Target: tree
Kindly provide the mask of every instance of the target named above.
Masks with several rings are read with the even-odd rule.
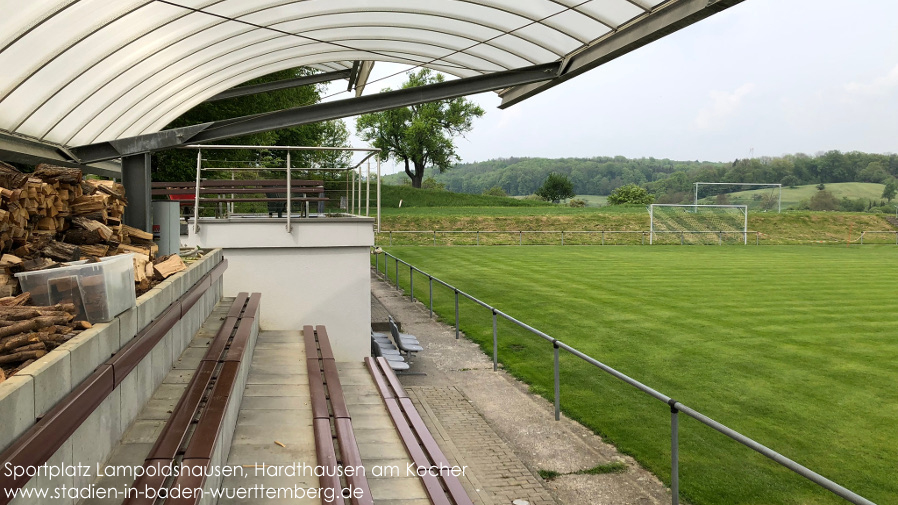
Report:
[[[634,204],[639,204],[646,205],[651,204],[654,200],[654,195],[649,194],[647,190],[634,184],[630,184],[621,186],[612,191],[608,198],[608,203],[611,205]]]
[[[800,180],[796,176],[792,175],[788,175],[783,177],[781,181],[781,186],[786,186],[790,188],[795,188],[800,184]]]
[[[809,204],[810,210],[817,211],[832,211],[840,209],[840,201],[829,191],[824,189],[816,192],[811,198]]]
[[[556,203],[563,199],[574,197],[573,185],[572,181],[565,175],[553,172],[548,175],[541,187],[537,190],[535,194],[542,199]]]
[[[318,86],[299,87],[199,104],[173,121],[166,128],[182,127],[207,122],[313,104],[321,100]],[[260,133],[215,142],[221,144],[248,145],[287,145],[300,146],[319,145],[327,122],[307,125]],[[196,152],[192,150],[171,149],[153,154],[153,179],[159,181],[190,181],[196,178]],[[259,164],[266,160],[271,164],[282,164],[283,153],[263,153],[247,150],[216,150],[214,159],[221,163],[220,167],[244,167]],[[314,74],[312,69],[301,67],[273,73],[244,83],[250,85]]]
[[[896,193],[898,193],[898,182],[893,178],[886,183],[882,193],[881,197],[886,199],[890,203],[896,197]]]
[[[420,188],[427,167],[433,167],[442,172],[451,168],[452,163],[459,160],[452,138],[472,130],[473,119],[484,115],[483,109],[467,99],[461,97],[453,99],[433,102],[363,115],[357,119],[356,128],[360,137],[376,148],[381,149],[380,160],[393,159],[404,164],[405,172],[411,180],[413,187]],[[404,89],[443,82],[445,77],[426,68],[409,75],[408,81],[402,85]]]

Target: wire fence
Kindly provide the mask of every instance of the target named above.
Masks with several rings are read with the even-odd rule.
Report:
[[[758,231],[654,231],[654,238],[650,240],[652,232],[648,230],[511,230],[504,231],[437,230],[394,230],[377,232],[375,236],[377,246],[403,246],[407,245],[432,246],[558,245],[562,246],[595,245],[761,245],[767,242],[764,234]],[[898,231],[863,231],[858,238],[853,239],[849,243],[868,244],[898,244]],[[838,243],[838,240],[805,240],[810,243]]]
[[[460,319],[459,299],[466,299],[490,312],[492,316],[492,352],[493,370],[498,371],[499,355],[499,317],[552,345],[553,357],[553,392],[555,421],[560,420],[561,407],[560,350],[567,353],[665,404],[670,413],[671,439],[671,504],[679,505],[679,414],[683,414],[749,448],[842,498],[857,505],[875,505],[873,502],[809,469],[750,438],[603,363],[554,337],[519,320],[514,317],[438,278],[433,276],[386,252],[373,254],[375,272],[388,282],[392,282],[400,290],[400,263],[408,272],[408,291],[410,301],[415,302],[415,273],[428,283],[428,300],[430,318],[434,316],[434,285],[443,286],[454,294],[454,318],[455,338],[460,339],[459,323]],[[390,262],[393,266],[391,273]]]

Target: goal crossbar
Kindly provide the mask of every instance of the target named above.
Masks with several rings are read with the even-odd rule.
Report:
[[[717,182],[694,182],[694,205],[698,205],[698,194],[700,185],[738,186],[744,186],[767,187],[778,189],[777,212],[781,214],[782,188],[782,184],[778,183],[739,183]]]
[[[654,243],[654,235],[661,232],[656,229],[656,223],[655,208],[669,208],[692,209],[692,212],[696,214],[704,210],[724,210],[731,209],[741,211],[742,217],[741,230],[735,229],[725,229],[703,230],[698,229],[690,230],[677,230],[674,232],[687,233],[706,233],[710,232],[729,233],[743,233],[743,243],[747,245],[748,215],[748,205],[699,205],[677,204],[650,204],[647,208],[650,215],[650,244]],[[670,232],[668,229],[663,232]]]

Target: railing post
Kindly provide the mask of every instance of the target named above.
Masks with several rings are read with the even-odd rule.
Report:
[[[672,399],[669,402],[671,414],[671,491],[672,495],[671,500],[672,505],[678,505],[679,501],[679,476],[678,467],[679,463],[678,446],[678,409],[674,406],[676,401]]]
[[[560,387],[559,352],[559,347],[557,342],[553,342],[554,358],[554,398],[555,420],[560,421]]]
[[[375,252],[375,270],[379,275],[379,254]]]
[[[432,318],[433,316],[433,277],[430,275],[428,275],[429,281],[429,300],[430,312],[429,317]]]
[[[384,257],[385,259],[384,264],[385,262],[384,269],[384,280],[388,285],[389,280],[388,267],[388,260],[387,253],[385,253]]]
[[[759,242],[760,232],[756,232],[756,245],[759,245]],[[896,234],[896,243],[898,243],[898,234]]]
[[[493,327],[493,366],[494,372],[497,371],[498,355],[497,320],[497,312],[493,307],[492,311]]]
[[[395,281],[396,289],[399,290],[399,283],[398,285],[399,279],[399,262],[398,258],[395,258]]]
[[[561,245],[563,246],[565,245],[564,238],[564,232],[562,229],[561,234]]]
[[[391,230],[389,233],[389,245],[392,246],[393,244],[393,234]]]
[[[720,231],[719,234],[719,244],[717,245],[722,245],[722,231]]]
[[[409,268],[410,274],[410,301],[414,303],[414,297],[413,278],[413,273],[414,269],[410,264]]]
[[[645,245],[645,232],[642,232],[642,234],[641,245]]]
[[[520,236],[519,237],[519,245],[523,245],[523,231],[519,231]]]
[[[459,293],[457,288],[454,289],[455,297],[455,338],[459,340]]]
[[[476,231],[476,245],[479,246],[480,244],[479,235],[479,231],[480,230]]]
[[[685,233],[683,232],[681,232],[681,245],[684,245],[685,237]]]
[[[602,240],[602,242],[601,242],[604,247],[605,243],[605,232],[606,231],[602,230],[602,236],[601,234]]]
[[[434,229],[433,234],[433,246],[436,246],[436,232]]]

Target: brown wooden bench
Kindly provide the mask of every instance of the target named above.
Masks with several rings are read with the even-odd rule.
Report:
[[[389,413],[420,477],[431,502],[436,505],[474,505],[457,476],[450,470],[453,468],[428,429],[387,361],[383,358],[368,358],[364,360],[383,399]]]
[[[213,339],[198,367],[145,460],[143,468],[162,468],[178,465],[197,469],[182,474],[167,483],[163,472],[148,472],[135,480],[133,487],[139,489],[153,489],[168,488],[195,489],[203,486],[205,471],[211,464],[216,441],[223,424],[229,399],[237,383],[240,362],[244,359],[254,320],[258,314],[260,294],[239,293],[226,316],[225,321]],[[142,495],[129,497],[122,503],[129,505],[152,505],[156,500]],[[170,504],[195,504],[200,499],[198,495],[195,500],[186,498],[167,500]]]
[[[363,467],[359,449],[352,426],[351,417],[346,403],[332,351],[325,327],[307,325],[302,328],[306,354],[316,447],[319,465],[325,468],[350,467]],[[352,496],[351,503],[355,505],[373,505],[374,501],[371,495],[366,476],[354,474],[345,476],[345,485],[336,476],[337,472],[328,470],[320,479],[321,488],[333,489],[336,499],[333,503],[340,505],[345,504],[340,491],[350,486],[361,491],[361,497]]]

